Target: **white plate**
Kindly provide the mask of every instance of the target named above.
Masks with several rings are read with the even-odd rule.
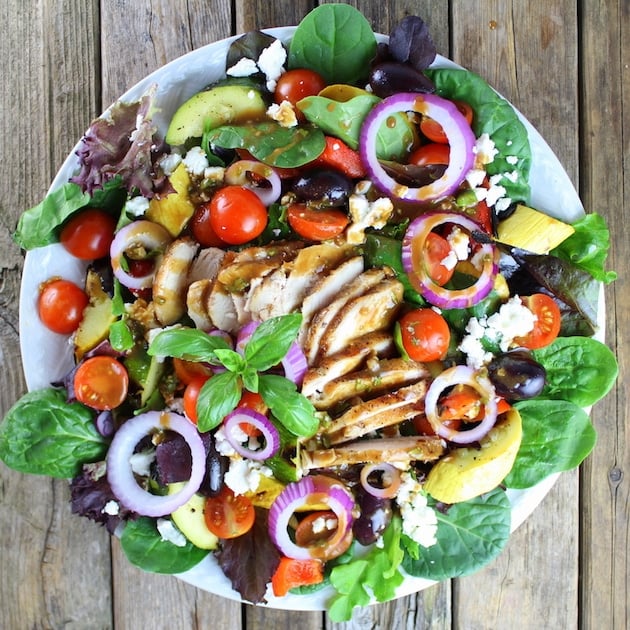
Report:
[[[39,284],[55,274],[80,283],[85,273],[85,265],[67,253],[62,246],[56,244],[28,252],[25,259],[20,298],[20,334],[23,368],[29,390],[45,387],[64,376],[73,367],[72,346],[66,337],[49,332],[41,323],[37,315],[36,304]],[[153,118],[163,134],[171,117],[182,102],[224,74],[225,57],[229,44],[237,37],[231,37],[208,45],[182,56],[149,75],[125,93],[120,99],[129,102],[139,99],[151,85],[157,84],[156,101],[160,109]],[[530,177],[532,206],[570,222],[582,216],[584,212],[580,199],[563,167],[546,142],[528,121],[519,113],[528,131],[532,152],[532,167]],[[185,581],[207,591],[232,599],[240,600],[240,595],[234,590],[212,556],[208,557],[191,570],[177,576]],[[558,478],[555,474],[535,487],[524,491],[508,491],[512,507],[512,531],[531,514]],[[324,610],[332,591],[324,589],[310,596],[289,595],[281,599],[268,595],[269,607],[293,610]],[[62,166],[51,185],[52,190],[66,183],[77,167],[76,149],[78,144]],[[424,579],[407,577],[398,592],[398,597],[429,587],[433,582]],[[292,37],[295,27],[280,27],[264,31],[286,42]],[[442,57],[438,57],[435,63],[437,67],[461,67]],[[380,41],[386,41],[386,36],[378,35]]]

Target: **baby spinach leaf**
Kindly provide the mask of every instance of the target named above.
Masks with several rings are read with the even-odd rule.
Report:
[[[580,407],[573,403],[561,400],[549,400],[533,399],[514,404],[522,417],[523,436],[520,448],[512,470],[504,480],[504,484],[510,488],[520,489],[532,487],[552,474],[573,469],[585,459],[594,447],[596,440],[596,433],[586,412]]]
[[[235,125],[221,126],[208,133],[208,141],[213,145],[224,148],[245,149],[251,153],[255,158],[272,166],[283,168],[290,168],[302,166],[315,159],[323,152],[326,143],[324,133],[319,129],[304,126],[287,128],[273,121],[241,126]]]
[[[462,503],[452,504],[445,513],[436,510],[438,520],[437,543],[430,547],[422,547],[403,534],[402,541],[407,552],[403,560],[403,567],[409,574],[438,581],[466,575],[476,571],[498,556],[504,547],[510,535],[511,517],[511,509],[509,501],[504,491],[498,488],[491,492]]]
[[[357,84],[367,78],[370,62],[376,53],[376,39],[369,22],[357,9],[347,4],[334,3],[321,5],[310,12],[300,23],[296,29],[290,45],[287,64],[289,69],[300,68],[309,68],[321,74],[328,84],[341,83]]]
[[[215,350],[220,349],[229,349],[228,343],[220,336],[209,335],[201,330],[192,328],[174,328],[161,331],[151,342],[148,349],[148,354],[152,356],[167,356],[192,361],[216,362]]]
[[[540,397],[568,401],[582,407],[590,406],[602,398],[611,390],[618,376],[618,364],[615,356],[606,345],[591,337],[559,337],[551,344],[543,348],[533,351],[534,358],[544,366],[546,371],[546,384]]]
[[[0,458],[10,467],[21,472],[44,475],[59,478],[71,478],[79,473],[82,464],[102,460],[107,450],[108,442],[96,431],[92,411],[79,403],[68,403],[65,390],[60,389],[47,388],[27,393],[13,405],[0,425]]]
[[[163,539],[157,529],[155,520],[147,517],[141,517],[135,520],[129,520],[126,524],[120,539],[122,548],[130,563],[148,572],[168,574],[181,573],[197,565],[208,553],[187,541],[185,546],[181,547]]]
[[[488,175],[516,173],[516,178],[502,178],[499,184],[505,187],[508,196],[514,201],[521,200],[527,202],[530,194],[528,181],[532,157],[527,131],[512,106],[491,87],[486,81],[476,74],[466,70],[441,68],[424,71],[435,84],[437,94],[452,99],[466,101],[474,110],[473,129],[477,138],[485,132],[489,135],[498,151],[493,161],[486,166]]]

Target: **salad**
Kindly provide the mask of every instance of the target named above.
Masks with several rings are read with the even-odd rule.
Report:
[[[600,288],[616,276],[605,268],[609,232],[601,216],[591,212],[568,223],[530,206],[532,154],[527,129],[514,109],[478,76],[459,68],[440,66],[427,26],[416,16],[405,17],[386,39],[377,37],[364,17],[349,5],[329,4],[308,13],[286,42],[264,32],[250,32],[230,42],[222,78],[180,100],[165,125],[158,124],[161,104],[154,85],[134,102],[117,102],[89,128],[78,147],[76,172],[20,218],[14,240],[27,251],[58,243],[79,262],[81,282],[53,275],[40,286],[34,307],[49,333],[70,342],[74,365],[59,379],[24,395],[0,423],[0,459],[18,471],[71,479],[72,510],[116,532],[129,561],[148,571],[182,574],[212,556],[243,601],[258,603],[330,589],[327,608],[333,620],[348,620],[355,606],[394,598],[407,576],[439,581],[478,570],[502,552],[512,529],[509,491],[531,488],[555,474],[578,466],[593,448],[597,436],[585,409],[607,394],[618,375],[614,354],[596,338]]]

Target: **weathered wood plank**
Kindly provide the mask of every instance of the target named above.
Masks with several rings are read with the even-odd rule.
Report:
[[[610,267],[618,271],[619,279],[606,290],[607,318],[607,342],[616,353],[620,364],[619,388],[594,408],[592,416],[599,436],[598,445],[582,470],[581,620],[584,630],[603,628],[627,628],[630,624],[629,596],[630,556],[628,549],[628,524],[630,520],[630,500],[627,477],[630,466],[630,455],[627,419],[630,415],[630,403],[623,385],[628,382],[630,367],[627,356],[630,300],[627,247],[630,240],[630,231],[627,219],[630,208],[627,192],[630,188],[630,121],[626,104],[630,96],[630,8],[625,0],[611,0],[601,3],[581,2],[581,106],[582,196],[587,207],[604,215],[610,225],[612,241]]]

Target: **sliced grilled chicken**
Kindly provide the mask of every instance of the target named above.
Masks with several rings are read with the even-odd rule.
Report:
[[[214,280],[217,276],[223,260],[226,254],[224,250],[213,247],[209,247],[200,250],[197,256],[192,263],[189,271],[188,282],[191,284],[199,280]]]
[[[240,327],[238,315],[232,295],[219,283],[215,282],[207,295],[206,310],[213,327],[223,330],[232,334],[236,334]]]
[[[209,297],[213,284],[213,280],[209,279],[198,279],[189,285],[186,296],[186,304],[188,314],[198,329],[207,331],[213,329],[213,323],[208,313],[207,305]]]
[[[439,458],[444,452],[444,444],[438,437],[430,436],[408,436],[402,437],[362,440],[349,443],[333,448],[313,450],[301,450],[301,465],[304,470],[309,470],[339,466],[346,466],[374,462],[386,462],[408,466],[411,461],[433,461]]]
[[[395,278],[386,278],[364,293],[348,301],[336,314],[327,327],[319,342],[318,357],[329,356],[339,351],[354,339],[370,332],[386,329],[391,325],[402,302],[403,296],[403,284]]]
[[[308,369],[304,376],[302,384],[302,393],[313,401],[317,400],[322,394],[327,383],[337,378],[347,374],[358,368],[370,357],[382,357],[387,356],[394,350],[394,341],[392,335],[385,331],[377,331],[358,338],[337,354],[326,358],[316,366]]]
[[[155,275],[153,283],[153,300],[156,318],[164,326],[172,324],[181,318],[186,312],[186,292],[188,288],[188,273],[199,246],[192,238],[184,237],[171,242],[166,250]]]
[[[424,408],[424,397],[428,386],[424,379],[413,384],[364,402],[357,404],[326,426],[321,434],[324,440],[331,444],[338,444],[367,434],[378,429],[398,424],[423,412]]]
[[[333,379],[326,383],[320,392],[310,397],[311,401],[318,410],[330,410],[336,404],[354,397],[358,397],[362,399],[373,398],[385,392],[407,386],[430,376],[429,372],[424,364],[406,360],[401,358],[394,358],[376,362],[375,365],[361,370],[348,373]]]

